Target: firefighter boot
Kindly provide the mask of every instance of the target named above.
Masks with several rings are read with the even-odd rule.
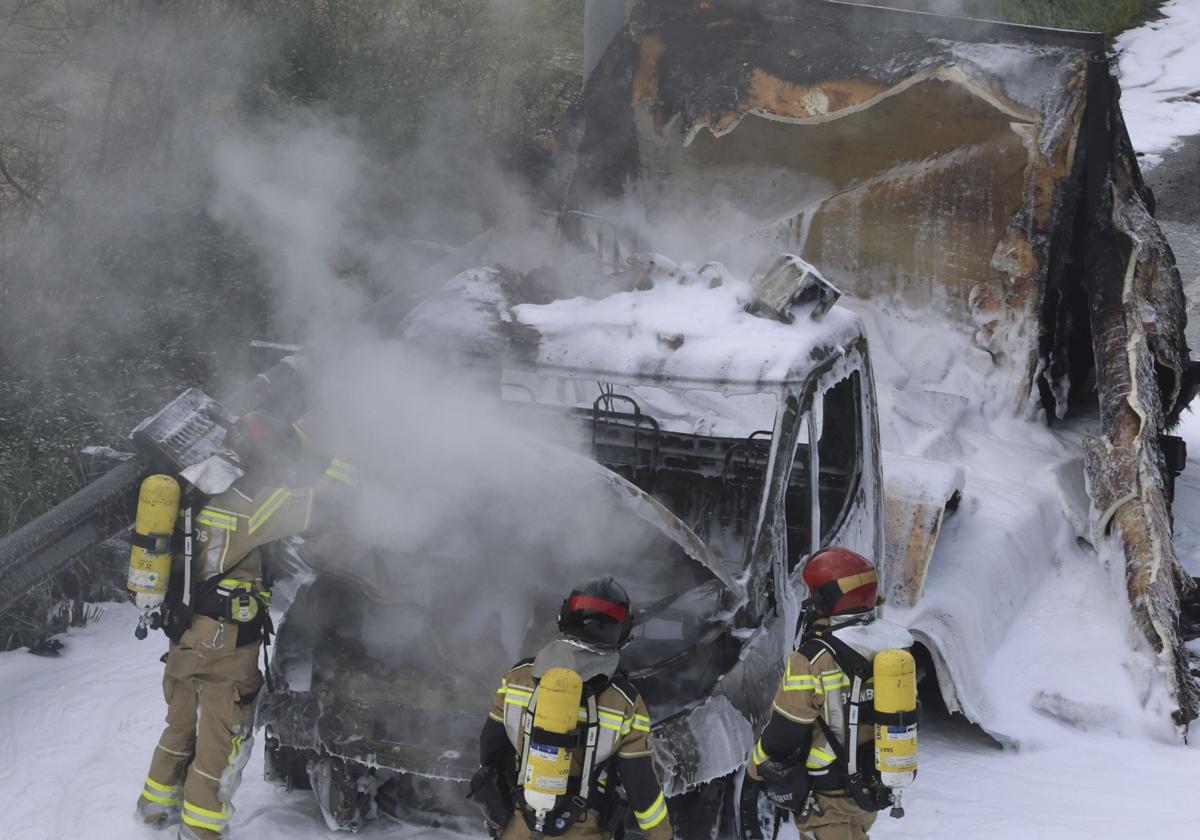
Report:
[[[204,831],[202,836],[186,824],[181,824],[175,840],[209,840],[209,838],[224,836],[208,831]]]
[[[136,811],[136,817],[142,821],[147,826],[156,830],[164,830],[180,822],[180,807],[146,801],[143,797],[138,800]]]

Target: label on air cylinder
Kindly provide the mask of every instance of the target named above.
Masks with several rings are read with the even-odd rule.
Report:
[[[568,776],[545,776],[535,775],[530,786],[534,787],[544,792],[557,793],[565,793],[567,789]]]
[[[131,568],[127,580],[127,588],[133,592],[158,593],[160,586],[160,576],[158,572],[154,571]]]
[[[913,770],[917,765],[917,725],[908,726],[875,726],[875,755],[877,768],[882,772],[896,772],[901,773]]]
[[[528,765],[525,786],[542,792],[556,795],[565,793],[568,785],[570,769],[569,759],[565,759],[561,748],[534,743],[529,746]]]

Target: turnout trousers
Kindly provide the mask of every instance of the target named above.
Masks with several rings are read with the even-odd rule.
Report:
[[[182,835],[207,840],[222,837],[233,811],[231,800],[250,755],[256,701],[263,679],[257,667],[261,641],[236,647],[238,625],[198,615],[177,643],[172,643],[166,656],[163,689],[167,707],[166,726],[155,749],[137,810],[148,825],[163,825],[182,819]]]
[[[585,819],[574,824],[561,834],[557,836],[557,840],[607,840],[608,836],[607,832],[598,825],[596,812],[589,809]],[[531,833],[524,819],[520,813],[515,813],[499,836],[499,840],[529,840]]]
[[[818,792],[816,796],[816,808],[812,809],[804,820],[797,818],[796,822],[801,840],[870,840],[867,831],[875,822],[877,814],[862,809],[848,796],[829,796]]]

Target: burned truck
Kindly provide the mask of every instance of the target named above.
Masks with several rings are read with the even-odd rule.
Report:
[[[738,258],[767,246],[809,259],[850,296],[922,319],[934,329],[956,331],[1005,379],[996,410],[1081,427],[1087,435],[1079,488],[1088,522],[1081,535],[1115,568],[1124,568],[1130,612],[1162,668],[1175,706],[1172,718],[1181,736],[1200,706],[1180,610],[1197,591],[1172,544],[1171,483],[1184,464],[1180,442],[1168,434],[1195,393],[1198,374],[1185,340],[1186,309],[1181,278],[1124,124],[1116,63],[1104,36],[828,0],[640,0],[616,31],[555,140],[572,160],[560,185],[569,206],[597,213],[634,205],[648,228],[665,224],[709,246],[705,256],[739,269]]]
[[[376,808],[395,814],[460,813],[475,737],[499,671],[546,638],[569,572],[616,560],[638,600],[638,632],[624,663],[642,685],[655,715],[658,760],[688,838],[754,821],[754,797],[743,797],[736,770],[749,750],[794,627],[798,565],[814,547],[837,541],[881,559],[882,591],[899,603],[916,599],[943,513],[961,479],[946,468],[937,493],[883,500],[876,396],[862,320],[831,302],[830,287],[801,260],[788,257],[747,285],[738,257],[772,248],[808,258],[851,296],[929,315],[941,328],[960,331],[1006,376],[1005,406],[1016,415],[1087,423],[1084,522],[1091,540],[1125,575],[1133,616],[1158,655],[1182,725],[1196,715],[1197,694],[1179,626],[1179,604],[1192,587],[1171,546],[1169,428],[1194,392],[1179,277],[1126,135],[1103,38],[828,3],[643,1],[610,44],[571,114],[548,144],[565,158],[553,204],[581,211],[557,215],[605,251],[642,251],[634,236],[590,224],[609,208],[637,204],[648,228],[665,219],[726,254],[734,276],[714,266],[682,269],[658,258],[639,261],[615,278],[619,289],[581,283],[576,298],[539,289],[536,278],[499,268],[470,270],[394,326],[407,341],[464,349],[494,394],[496,416],[538,433],[521,460],[585,493],[610,526],[569,557],[526,537],[498,534],[495,556],[533,557],[537,588],[515,625],[498,617],[464,635],[454,622],[473,545],[447,541],[436,549],[367,544],[346,550],[319,539],[295,551],[302,587],[281,627],[272,684],[262,706],[270,774],[285,784],[313,786],[332,826],[354,828]],[[138,456],[0,544],[0,608],[85,548],[129,526],[133,488],[151,464]],[[284,362],[223,403],[232,414],[265,404],[290,412],[301,367]],[[954,695],[944,659],[932,641],[930,651],[944,697]],[[634,533],[637,554],[610,551],[607,540]],[[393,628],[385,639],[360,631],[375,625]]]
[[[348,552],[341,536],[299,547],[300,561],[315,573],[296,595],[278,634],[271,685],[258,710],[268,745],[268,775],[283,784],[313,787],[330,827],[355,829],[379,810],[408,820],[464,813],[463,783],[477,766],[476,739],[502,669],[550,640],[562,594],[578,579],[610,573],[626,584],[635,602],[635,630],[621,660],[651,708],[658,763],[668,797],[690,797],[677,812],[681,837],[729,836],[744,809],[758,825],[757,797],[739,801],[739,773],[767,712],[799,615],[799,568],[815,549],[837,542],[874,557],[882,552],[880,461],[869,353],[860,319],[835,303],[838,292],[811,267],[788,255],[774,261],[754,285],[737,280],[717,264],[684,268],[658,256],[635,259],[611,282],[625,289],[603,297],[529,302],[524,278],[503,269],[477,269],[455,277],[444,293],[414,309],[398,329],[411,342],[453,342],[494,396],[496,413],[534,434],[523,457],[550,486],[570,488],[578,520],[557,523],[577,538],[562,544],[518,529],[493,529],[486,540],[497,589],[508,557],[520,558],[522,604],[495,593],[470,597],[463,576],[479,566],[474,539],[446,533],[435,548],[360,545]],[[798,292],[780,300],[771,291],[784,286]],[[528,502],[491,499],[488,506]]]

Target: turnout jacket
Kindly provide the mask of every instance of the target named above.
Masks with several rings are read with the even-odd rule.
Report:
[[[598,738],[595,752],[592,790],[598,794],[611,781],[610,768],[614,767],[642,832],[648,840],[669,840],[673,835],[664,795],[653,764],[650,720],[646,703],[627,679],[617,676],[603,684],[597,695]],[[523,718],[536,688],[532,659],[514,665],[503,677],[499,688],[493,696],[490,712],[481,737],[481,765],[491,765],[502,759],[500,746],[512,745],[519,760],[524,748]],[[584,751],[581,747],[573,752],[571,776],[577,784],[583,769]],[[584,685],[585,695],[596,690],[597,678]],[[578,716],[581,722],[587,719],[587,708],[581,705]]]
[[[836,756],[816,721],[819,715],[847,750],[856,748],[848,743],[849,733],[848,706],[851,680],[829,650],[822,645],[806,642],[790,655],[772,705],[771,715],[755,749],[747,771],[758,780],[758,767],[770,759],[788,762],[803,760],[815,790],[838,790],[844,787],[846,780],[835,765]],[[873,744],[873,728],[870,718],[872,681],[868,680],[864,688],[858,728],[858,747]],[[828,631],[818,630],[814,635],[819,639]]]
[[[257,592],[263,589],[261,560],[256,549],[269,543],[302,533],[312,525],[314,507],[341,493],[355,480],[356,470],[352,464],[334,459],[310,487],[295,489],[279,485],[267,486],[251,495],[235,486],[204,504],[193,515],[193,551],[192,578],[196,584],[216,576],[250,583]]]

